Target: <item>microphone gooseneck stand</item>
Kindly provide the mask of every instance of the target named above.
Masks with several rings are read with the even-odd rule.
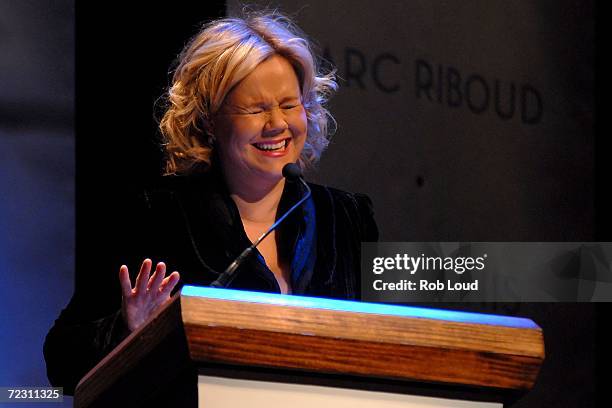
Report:
[[[223,288],[227,287],[232,281],[235,275],[236,270],[241,264],[252,252],[259,244],[264,239],[284,221],[288,216],[311,196],[311,192],[310,188],[304,180],[303,181],[301,170],[295,163],[288,163],[283,167],[282,174],[289,181],[300,181],[306,189],[306,194],[284,214],[264,233],[250,246],[245,249],[219,276],[215,281],[210,284],[211,287]]]

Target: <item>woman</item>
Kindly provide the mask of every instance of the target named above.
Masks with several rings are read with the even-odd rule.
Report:
[[[167,302],[172,291],[181,284],[209,285],[244,250],[305,194],[300,183],[286,182],[281,171],[286,164],[297,162],[303,169],[313,165],[327,145],[327,123],[330,116],[323,105],[336,86],[332,74],[321,75],[306,39],[289,20],[277,14],[248,16],[244,19],[222,19],[209,24],[184,48],[168,94],[168,106],[160,125],[166,144],[168,176],[159,185],[142,193],[129,217],[132,233],[122,232],[125,241],[116,254],[124,264],[119,271],[120,290],[112,297],[97,287],[78,289],[45,340],[45,355],[50,381],[71,393],[80,378],[128,334],[142,325],[157,308]],[[312,196],[279,227],[262,241],[258,249],[238,268],[229,288],[351,299],[359,297],[360,242],[377,240],[378,234],[369,198],[310,183]],[[131,281],[128,265],[140,265],[136,279]],[[142,258],[151,253],[159,261],[151,277],[152,260]],[[166,264],[179,271],[165,277]]]

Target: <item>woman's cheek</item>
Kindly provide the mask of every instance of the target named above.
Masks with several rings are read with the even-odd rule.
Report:
[[[305,110],[302,110],[301,118],[300,119],[297,128],[298,128],[298,132],[302,138],[303,137],[305,140],[307,133],[307,126],[308,126],[307,122],[307,118]]]

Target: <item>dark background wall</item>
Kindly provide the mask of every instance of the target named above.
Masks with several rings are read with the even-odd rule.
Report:
[[[495,3],[475,1],[452,6],[444,2],[409,2],[411,10],[394,1],[381,8],[369,2],[328,2],[325,17],[320,19],[315,0],[297,14],[297,20],[338,66],[342,86],[331,107],[340,125],[333,143],[312,179],[349,190],[369,193],[374,199],[383,240],[610,240],[607,212],[595,210],[610,208],[604,195],[607,160],[602,140],[593,132],[594,42],[592,2]],[[224,1],[199,6],[180,2],[142,7],[109,2],[95,5],[80,3],[75,10],[73,0],[44,5],[22,2],[3,5],[0,13],[1,87],[0,100],[1,190],[8,199],[0,200],[0,270],[7,281],[0,293],[4,312],[0,316],[2,335],[0,385],[46,384],[41,350],[43,337],[73,289],[75,239],[74,206],[76,184],[76,279],[91,282],[98,273],[116,273],[91,263],[112,245],[114,233],[105,227],[121,207],[121,192],[158,174],[160,153],[155,141],[154,103],[168,83],[168,66],[202,21],[225,14]],[[473,304],[454,307],[531,317],[544,328],[548,356],[535,389],[515,407],[571,407],[595,405],[595,389],[608,361],[600,322],[608,315],[609,306],[585,304]],[[449,106],[448,93],[417,94],[417,69],[425,83],[430,69],[434,82],[440,68],[443,76],[459,74],[464,84],[472,76],[473,103],[482,102],[482,82],[493,92],[496,78],[505,86],[514,83],[520,99],[520,87],[528,83],[542,99],[542,112],[537,123],[524,123],[517,109],[511,119],[501,119],[491,103],[484,112],[475,114],[464,99],[461,106]],[[537,102],[526,115],[537,117]],[[299,7],[288,5],[286,11],[295,12]],[[76,175],[73,169],[76,139]]]
[[[0,3],[0,275],[0,386],[31,385],[45,386],[47,382],[42,354],[43,339],[53,320],[72,292],[74,272],[74,99],[74,2],[70,0],[51,2],[20,1]],[[68,400],[64,406],[72,406]]]
[[[513,241],[591,240],[594,233],[594,185],[593,80],[594,31],[592,2],[519,0],[510,2],[492,2],[487,0],[386,2],[379,8],[367,0],[336,2],[313,0],[304,5],[289,1],[271,2],[295,16],[304,30],[312,36],[337,68],[341,88],[331,105],[339,128],[315,178],[325,183],[372,195],[378,218],[383,240],[390,241]],[[239,11],[239,1],[228,1],[229,12]]]

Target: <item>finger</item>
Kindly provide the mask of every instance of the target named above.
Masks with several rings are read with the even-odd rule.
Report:
[[[136,279],[135,287],[136,291],[141,293],[146,292],[146,287],[149,279],[149,275],[151,270],[152,261],[147,258],[143,262],[138,275]]]
[[[164,262],[159,262],[156,267],[155,272],[149,280],[147,287],[147,291],[153,291],[153,293],[156,293],[165,276],[166,270],[166,266]]]
[[[164,297],[169,295],[172,291],[180,279],[180,274],[176,271],[170,275],[166,278],[165,278],[160,287],[160,296]]]
[[[120,268],[119,273],[119,278],[123,297],[125,298],[131,295],[132,288],[130,279],[128,269],[126,265],[122,265]]]

